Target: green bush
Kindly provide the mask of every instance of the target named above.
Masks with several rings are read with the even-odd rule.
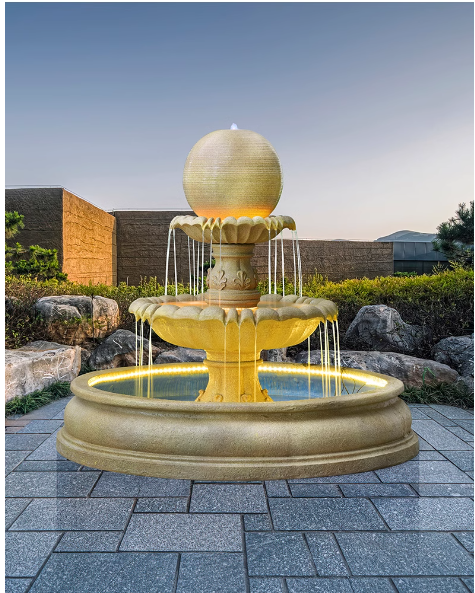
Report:
[[[46,388],[44,390],[33,392],[22,397],[16,397],[9,401],[5,405],[5,416],[9,416],[15,414],[25,414],[54,401],[71,395],[70,388],[70,383],[66,382],[57,382]]]

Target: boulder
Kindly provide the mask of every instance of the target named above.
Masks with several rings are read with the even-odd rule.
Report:
[[[280,363],[288,361],[287,356],[287,348],[283,348],[279,349],[262,350],[261,357],[263,361],[272,362],[278,362]]]
[[[117,329],[119,321],[119,308],[115,300],[99,296],[90,297],[88,296],[64,295],[58,296],[41,297],[34,305],[35,312],[45,319],[47,333],[51,340],[57,340],[64,344],[69,344],[73,345],[80,344],[91,338],[103,338]]]
[[[354,368],[383,374],[400,379],[408,387],[421,387],[424,380],[426,384],[445,383],[453,383],[460,379],[459,374],[448,366],[435,361],[413,357],[399,353],[389,352],[363,351],[341,351],[340,358],[342,367]],[[310,352],[311,364],[320,364],[320,351],[314,350]],[[307,364],[308,352],[303,352],[296,356],[295,362]],[[335,358],[332,352],[330,358],[332,365]]]
[[[86,364],[91,368],[97,370],[129,366],[135,366],[136,362],[136,337],[134,332],[121,329],[116,331],[105,339],[98,347],[93,350]],[[149,340],[144,338],[142,364],[148,364],[149,344]],[[152,359],[156,357],[161,350],[152,344]]]
[[[163,364],[187,362],[202,362],[206,357],[206,352],[203,350],[178,347],[177,349],[164,351],[154,360],[154,364]]]
[[[433,358],[439,362],[447,365],[455,369],[461,376],[474,378],[474,341],[473,336],[467,336],[451,337],[445,338],[440,341],[433,347],[432,354]]]
[[[422,327],[405,323],[398,312],[394,309],[385,305],[370,305],[361,308],[345,334],[345,344],[376,351],[389,352],[397,352],[409,354],[415,351],[421,344],[426,336]]]
[[[66,346],[52,342],[38,341],[29,344],[19,349],[5,351],[5,400],[8,401],[17,396],[20,397],[45,388],[56,382],[70,382],[78,375],[81,367],[81,355],[79,346]]]

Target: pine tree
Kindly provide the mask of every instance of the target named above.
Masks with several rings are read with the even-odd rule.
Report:
[[[472,200],[468,208],[465,203],[459,204],[456,214],[447,221],[440,224],[437,228],[437,238],[432,242],[434,250],[444,254],[450,262],[454,262],[460,265],[473,267],[474,261],[474,203]]]

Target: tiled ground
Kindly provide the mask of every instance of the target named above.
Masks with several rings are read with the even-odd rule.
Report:
[[[55,449],[56,432],[60,426],[66,399],[7,423],[6,531],[6,593],[318,593],[465,593],[474,591],[472,574],[473,535],[473,415],[460,409],[437,405],[412,407],[415,431],[421,436],[421,451],[416,459],[399,466],[367,473],[325,478],[245,483],[212,483],[137,477],[91,470],[60,458]]]

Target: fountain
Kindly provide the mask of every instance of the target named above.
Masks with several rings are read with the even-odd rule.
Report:
[[[64,427],[58,432],[57,450],[67,458],[90,467],[125,473],[174,478],[226,480],[310,477],[360,472],[402,463],[418,453],[418,439],[411,429],[411,411],[398,397],[404,386],[398,379],[339,366],[337,306],[328,300],[303,296],[300,253],[295,223],[291,217],[271,215],[281,197],[282,181],[280,162],[270,142],[255,132],[237,129],[234,123],[230,130],[218,130],[203,137],[190,151],[185,166],[183,184],[186,197],[196,216],[178,216],[171,222],[168,241],[165,296],[137,299],[129,307],[136,320],[137,366],[91,373],[76,378],[70,386],[75,396],[66,407]],[[206,350],[205,362],[152,365],[150,351],[148,365],[144,364],[143,340],[144,322],[163,339],[178,346]],[[319,330],[322,365],[264,363],[260,351],[298,345]],[[189,294],[178,294],[176,266],[175,234],[178,229],[188,234]],[[268,243],[268,293],[262,296],[258,289],[258,277],[251,260],[256,243]],[[291,294],[286,294],[283,234],[285,228],[292,235],[293,280]],[[171,245],[173,249],[175,294],[167,294]],[[277,272],[279,251],[283,270],[280,285]],[[209,258],[209,265],[205,288],[205,260]],[[333,365],[330,361],[330,343],[333,348]]]

